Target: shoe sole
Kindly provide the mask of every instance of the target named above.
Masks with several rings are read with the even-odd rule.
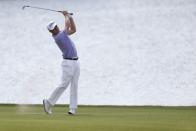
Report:
[[[43,104],[44,110],[46,114],[49,114],[46,110],[45,104],[46,106],[45,101],[46,100],[43,100]]]
[[[75,113],[68,112],[68,115],[75,115]]]

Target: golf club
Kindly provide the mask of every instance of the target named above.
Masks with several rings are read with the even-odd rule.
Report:
[[[39,7],[32,6],[26,5],[22,7],[23,10],[28,7],[31,8],[33,8],[38,9],[51,11],[63,13],[61,12],[63,11],[59,11],[51,9]],[[69,13],[69,15],[73,15],[73,13]]]

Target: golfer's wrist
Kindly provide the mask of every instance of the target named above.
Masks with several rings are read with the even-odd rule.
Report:
[[[65,15],[65,19],[67,16],[67,18],[71,18],[71,16],[72,15],[69,14]]]

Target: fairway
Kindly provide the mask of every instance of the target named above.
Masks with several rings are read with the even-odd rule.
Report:
[[[47,115],[42,111],[42,106],[38,105],[28,105],[24,106],[10,105],[0,105],[0,131],[196,131],[196,107],[127,107],[95,106],[80,106],[78,110],[78,114],[74,116],[70,116],[66,114],[69,107],[59,105],[54,108],[54,113],[51,115]]]

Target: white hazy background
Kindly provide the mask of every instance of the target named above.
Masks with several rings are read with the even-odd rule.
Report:
[[[43,98],[47,98],[58,85],[61,77],[61,67],[60,65],[62,60],[61,53],[50,34],[45,27],[50,20],[56,21],[61,28],[64,28],[64,17],[58,13],[27,8],[24,10],[21,9],[23,5],[29,5],[55,9],[60,10],[66,9],[74,13],[74,17],[77,28],[77,33],[71,37],[76,45],[80,59],[81,69],[81,75],[79,83],[79,104],[92,105],[167,105],[171,106],[180,105],[196,105],[196,0],[106,0],[57,0],[1,0],[0,5],[0,103],[37,104],[41,104]],[[58,102],[62,104],[69,103],[69,91],[68,89]]]

